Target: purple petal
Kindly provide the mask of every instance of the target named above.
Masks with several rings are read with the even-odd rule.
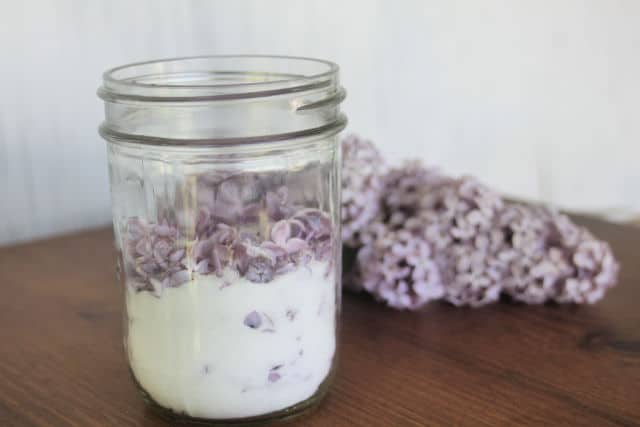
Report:
[[[175,231],[175,229],[174,229],[168,225],[164,224],[160,225],[158,225],[154,226],[153,230],[156,235],[162,237],[170,237],[174,235]]]
[[[143,237],[147,232],[147,226],[140,219],[136,218],[131,218],[128,223],[128,231],[129,235],[133,240],[137,240]]]
[[[150,274],[154,273],[157,269],[157,265],[152,261],[148,262],[147,262],[140,265],[140,267],[145,273]]]
[[[304,234],[305,230],[305,226],[303,222],[300,221],[295,219],[290,219],[289,223],[291,227],[290,237],[295,237],[302,238]]]
[[[154,244],[153,249],[153,254],[155,258],[159,260],[164,259],[168,256],[171,250],[171,247],[169,243],[165,240],[159,240]]]
[[[195,270],[196,272],[201,274],[205,274],[209,273],[209,261],[208,259],[204,259],[196,264]]]
[[[260,327],[262,323],[262,321],[261,317],[259,313],[255,311],[253,311],[246,315],[246,316],[243,323],[246,326],[253,329],[256,329]]]
[[[270,371],[268,375],[268,381],[271,382],[275,382],[281,379],[281,375],[277,372],[273,371]]]
[[[258,218],[260,210],[260,205],[256,203],[252,203],[244,206],[241,210],[239,220],[246,222],[253,222]]]
[[[208,257],[213,249],[213,242],[209,240],[202,240],[204,241],[199,241],[194,245],[193,250],[194,257],[197,259],[205,258]]]
[[[265,249],[273,253],[278,258],[288,255],[286,249],[273,242],[269,241],[264,241],[260,246]]]
[[[277,222],[272,226],[271,233],[271,237],[273,241],[277,244],[281,246],[285,246],[287,240],[291,234],[291,227],[288,220],[282,220]]]
[[[297,238],[291,238],[286,242],[285,247],[286,251],[291,254],[297,253],[306,249],[308,246],[307,242],[301,239]]]
[[[136,244],[135,248],[136,252],[140,255],[147,256],[151,255],[152,250],[151,243],[146,239],[142,239]]]
[[[276,221],[284,219],[289,216],[291,210],[287,203],[288,195],[288,191],[286,187],[281,187],[275,192],[267,192],[265,199],[267,211],[269,218]]]
[[[216,242],[225,245],[230,246],[235,242],[237,235],[236,229],[230,226],[223,223],[219,223],[216,227],[216,231],[214,234],[214,238]]]
[[[173,263],[175,263],[179,261],[183,258],[185,254],[185,250],[183,249],[178,249],[171,253],[170,257],[169,255],[169,260]]]
[[[240,191],[239,184],[232,180],[226,180],[220,184],[218,188],[219,193],[218,196],[221,201],[236,203],[240,202]]]

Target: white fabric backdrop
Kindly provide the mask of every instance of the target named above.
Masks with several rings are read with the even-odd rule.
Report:
[[[338,61],[349,96],[344,106],[350,120],[350,129],[375,139],[392,159],[418,156],[453,173],[473,173],[507,194],[550,201],[572,209],[623,214],[635,212],[638,207],[640,121],[637,114],[640,97],[640,2],[636,0],[488,0],[311,1],[281,0],[260,1],[62,0],[25,0],[4,4],[0,16],[0,244],[107,223],[110,217],[105,149],[95,130],[104,113],[95,93],[103,69],[128,62],[165,57],[217,53],[271,53],[321,57]]]

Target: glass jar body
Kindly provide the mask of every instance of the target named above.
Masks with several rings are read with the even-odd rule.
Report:
[[[337,317],[340,301],[338,140],[335,135],[311,141],[297,149],[263,151],[244,156],[217,154],[215,150],[199,148],[177,149],[109,143],[109,156],[114,226],[126,301],[125,342],[131,369],[136,382],[150,400],[173,413],[201,419],[220,420],[239,419],[291,412],[288,408],[316,401],[325,390],[335,361]]]
[[[345,94],[339,86],[335,64],[301,58],[267,57],[200,57],[143,63],[117,68],[105,74],[105,84],[98,92],[105,101],[106,119],[99,131],[107,139],[114,228],[119,276],[125,295],[125,346],[133,378],[149,404],[164,415],[180,421],[223,423],[251,422],[296,416],[317,403],[326,391],[335,367],[341,280],[339,134],[346,122],[338,107]]]

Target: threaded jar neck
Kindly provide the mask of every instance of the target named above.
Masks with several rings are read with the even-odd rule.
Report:
[[[101,134],[108,140],[128,141],[138,143],[168,145],[222,145],[277,141],[310,137],[338,132],[346,126],[346,120],[339,107],[346,94],[339,84],[337,64],[326,61],[299,57],[239,55],[235,56],[210,56],[170,59],[131,64],[109,70],[103,74],[104,83],[97,93],[105,102],[106,118],[100,128]]]

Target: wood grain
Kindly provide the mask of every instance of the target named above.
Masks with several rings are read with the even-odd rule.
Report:
[[[610,240],[623,265],[621,284],[596,306],[555,306],[531,307],[503,303],[480,309],[459,309],[437,303],[416,314],[391,311],[363,296],[346,295],[344,299],[340,362],[335,384],[319,410],[295,424],[307,426],[537,425],[640,425],[640,282],[640,267],[636,254],[640,230],[591,220],[589,224],[597,234]],[[114,257],[109,230],[100,230],[28,244],[0,249],[0,426],[167,426],[146,409],[131,380],[122,349],[121,324],[122,295],[114,280]]]

